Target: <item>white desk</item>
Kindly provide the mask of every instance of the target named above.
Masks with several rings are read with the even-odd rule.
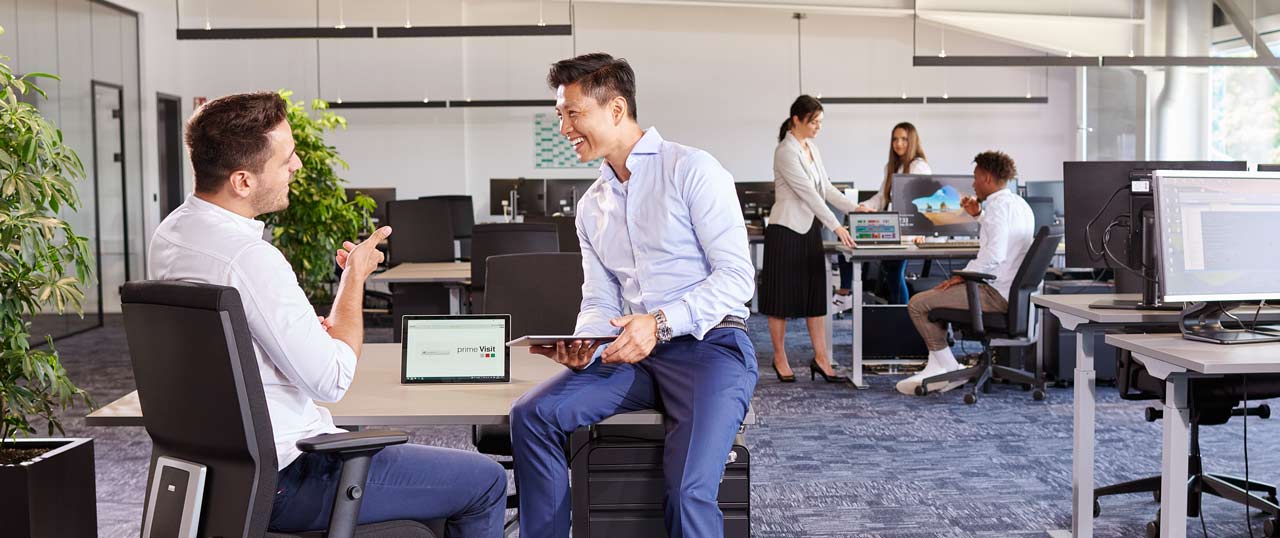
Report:
[[[1050,530],[1050,536],[1057,537],[1091,538],[1093,530],[1093,506],[1095,450],[1096,372],[1094,368],[1094,341],[1096,333],[1131,327],[1165,327],[1172,331],[1179,319],[1179,312],[1169,311],[1107,310],[1090,308],[1090,304],[1101,299],[1121,298],[1126,299],[1138,299],[1137,295],[1085,294],[1036,295],[1032,299],[1033,304],[1046,309],[1060,320],[1062,327],[1077,332],[1076,362],[1073,389],[1072,527],[1069,533],[1064,530]]]
[[[1106,335],[1106,344],[1132,352],[1135,359],[1141,361],[1151,375],[1166,380],[1166,394],[1163,417],[1160,528],[1160,536],[1167,538],[1185,538],[1187,503],[1186,485],[1189,471],[1190,415],[1188,408],[1188,378],[1232,374],[1265,374],[1280,373],[1280,343],[1225,345],[1190,341],[1182,338],[1180,334]]]
[[[855,387],[863,390],[869,386],[863,379],[863,291],[861,262],[870,261],[913,259],[971,259],[977,256],[978,248],[917,248],[913,245],[903,249],[851,249],[835,242],[828,242],[824,245],[828,253],[826,269],[828,289],[832,289],[830,259],[834,253],[844,254],[851,263],[853,270],[853,284],[851,295],[853,303],[851,315],[853,327],[850,377]],[[826,320],[828,353],[830,357],[832,345],[832,330],[834,306],[829,298]]]
[[[512,381],[507,383],[461,384],[400,384],[401,344],[364,344],[352,384],[340,402],[319,404],[330,410],[336,426],[389,426],[507,424],[511,404],[528,390],[565,369],[550,359],[532,354],[524,347],[511,350]],[[92,426],[144,426],[137,392],[135,391],[89,414],[85,424]],[[662,415],[654,411],[648,410],[617,415],[605,420],[601,424],[662,424]],[[755,424],[754,412],[750,409],[744,424]]]
[[[462,313],[462,290],[471,284],[471,262],[431,262],[429,263],[401,263],[383,272],[374,274],[370,278],[370,282],[389,283],[432,283],[443,284],[450,290],[450,313],[455,314]]]

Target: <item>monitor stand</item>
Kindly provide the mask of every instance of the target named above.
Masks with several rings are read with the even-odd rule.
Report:
[[[1233,329],[1222,326],[1222,320],[1226,313],[1240,306],[1240,302],[1213,302],[1209,303],[1196,303],[1185,309],[1181,322],[1181,331],[1184,339],[1221,344],[1236,344],[1280,342],[1280,329],[1273,325],[1257,327],[1251,330],[1242,328]]]

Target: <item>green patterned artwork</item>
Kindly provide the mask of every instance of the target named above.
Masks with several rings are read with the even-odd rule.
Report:
[[[603,160],[597,160],[587,163],[579,162],[577,156],[569,142],[559,133],[559,122],[555,115],[547,113],[536,113],[534,117],[535,168],[542,169],[599,168]]]

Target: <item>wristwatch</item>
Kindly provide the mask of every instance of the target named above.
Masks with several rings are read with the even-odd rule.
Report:
[[[668,343],[672,338],[672,330],[662,310],[658,310],[652,314],[654,317],[657,324],[656,331],[656,336],[659,343]]]

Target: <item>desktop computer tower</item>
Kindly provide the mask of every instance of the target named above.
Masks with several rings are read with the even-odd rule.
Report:
[[[1044,347],[1043,365],[1045,369],[1046,379],[1062,385],[1073,381],[1076,362],[1076,353],[1077,333],[1063,328],[1056,317],[1041,308],[1041,341],[1037,344]],[[1090,280],[1058,280],[1044,282],[1043,293],[1047,295],[1060,294],[1104,294],[1115,293],[1112,284],[1095,282]],[[1105,334],[1097,333],[1094,341],[1096,381],[1113,382],[1116,378],[1116,349],[1104,343]]]
[[[569,447],[572,501],[572,535],[576,538],[659,538],[667,536],[664,519],[664,482],[662,460],[665,430],[663,425],[599,425],[594,427],[580,429],[571,436]],[[739,435],[726,459],[725,471],[720,485],[719,506],[724,516],[724,537],[729,538],[748,538],[750,534],[750,454]]]

